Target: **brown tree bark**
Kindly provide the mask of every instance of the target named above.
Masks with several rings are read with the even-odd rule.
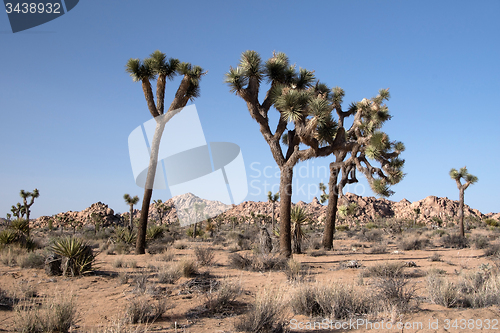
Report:
[[[465,190],[463,185],[459,189],[459,232],[461,236],[461,237],[465,237],[464,226],[464,194]]]
[[[132,231],[133,229],[133,206],[134,205],[130,204],[130,213],[129,226],[129,230]]]
[[[335,225],[337,209],[339,192],[337,187],[338,175],[338,169],[334,169],[333,163],[331,163],[330,166],[329,191],[329,195],[327,209],[327,213],[325,222],[325,226],[322,244],[325,249],[330,250],[333,248],[333,236],[335,232]]]
[[[281,197],[280,206],[280,255],[281,255],[287,258],[291,257],[292,253],[291,238],[291,225],[290,221],[291,217],[291,205],[292,187],[293,171],[292,167],[285,166],[280,169],[280,199]]]

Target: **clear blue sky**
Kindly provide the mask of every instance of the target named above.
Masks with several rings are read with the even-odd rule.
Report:
[[[275,175],[256,177],[266,166],[275,167],[268,147],[241,99],[230,93],[223,80],[229,66],[236,66],[242,51],[256,49],[266,60],[274,50],[285,52],[294,64],[315,71],[317,78],[331,86],[340,86],[346,90],[346,103],[374,96],[380,88],[390,88],[392,98],[388,103],[393,118],[385,127],[391,138],[405,142],[406,178],[393,189],[397,192],[391,199],[416,201],[431,195],[459,199],[456,184],[447,176],[450,168],[467,166],[470,172],[479,177],[479,182],[466,191],[466,203],[484,213],[498,212],[500,119],[500,37],[500,1],[298,1],[276,2],[131,0],[127,1],[82,1],[70,12],[55,20],[24,32],[12,34],[6,14],[0,13],[1,64],[0,89],[0,156],[0,216],[4,217],[19,199],[19,190],[39,188],[41,195],[32,208],[33,217],[83,209],[100,200],[119,212],[128,210],[122,198],[124,193],[142,196],[143,190],[135,185],[128,155],[127,137],[134,128],[150,119],[140,84],[134,83],[123,68],[130,57],[144,58],[158,48],[169,56],[201,66],[209,71],[201,83],[201,97],[195,101],[207,141],[228,141],[240,144],[247,169],[250,193],[246,200],[266,200],[265,181],[276,188],[279,180]],[[295,178],[296,192],[292,200],[311,201],[316,194],[317,183],[328,179],[311,174],[330,162],[329,157],[314,161]],[[364,182],[356,188],[358,194],[373,195]],[[169,199],[169,190],[154,192],[154,198]],[[179,81],[167,85],[169,100]]]

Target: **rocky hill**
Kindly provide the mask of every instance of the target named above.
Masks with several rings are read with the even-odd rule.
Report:
[[[454,220],[458,215],[459,202],[434,196],[429,196],[413,203],[405,199],[398,202],[372,197],[362,197],[347,192],[346,196],[349,201],[357,203],[358,209],[354,218],[364,223],[380,218],[415,219],[415,209],[421,209],[416,221],[431,224],[435,216],[443,221]],[[166,212],[162,219],[162,223],[169,224],[177,221],[177,214],[174,203],[181,207],[193,207],[195,203],[204,204],[203,213],[212,216],[224,212],[224,218],[229,221],[231,217],[272,216],[272,204],[268,202],[260,202],[246,201],[238,205],[229,206],[217,201],[209,201],[201,199],[189,193],[167,200],[164,204],[172,208]],[[52,217],[44,216],[31,221],[34,227],[45,227],[51,218],[54,226],[58,225],[56,216],[67,216],[84,224],[92,223],[90,217],[92,213],[99,214],[103,219],[105,225],[120,223],[124,219],[128,219],[128,212],[120,215],[115,215],[113,210],[99,201],[83,211],[60,213]],[[307,208],[313,220],[322,223],[326,215],[326,206],[319,203],[315,197],[311,203],[300,202],[296,204]],[[477,210],[465,205],[464,210],[465,215],[480,219],[489,218],[500,219],[500,213],[492,213],[484,214]],[[152,203],[149,213],[149,219],[158,221],[159,217],[156,205]],[[279,221],[279,203],[275,203],[275,216]],[[141,211],[134,209],[133,214],[134,218],[138,218]]]

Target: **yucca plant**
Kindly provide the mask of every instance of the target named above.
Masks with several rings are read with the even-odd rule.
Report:
[[[14,230],[18,233],[26,235],[30,234],[29,233],[29,223],[27,219],[20,218],[11,221],[10,228]]]
[[[148,226],[146,233],[146,239],[149,240],[154,240],[162,237],[164,233],[164,231],[163,227],[157,225],[153,225],[149,227]]]
[[[0,232],[0,245],[6,245],[14,243],[18,240],[18,236],[16,232],[14,230],[8,229],[6,229]]]
[[[293,252],[299,254],[301,253],[301,247],[302,241],[306,236],[302,228],[306,224],[310,221],[309,215],[305,209],[297,205],[292,208],[291,213],[291,219],[292,227],[291,225],[292,232],[293,248]]]
[[[118,242],[122,242],[128,244],[132,244],[136,242],[136,233],[126,228],[121,227],[117,227],[115,230],[115,240]]]
[[[89,272],[93,270],[93,266],[95,263],[95,257],[91,248],[88,243],[81,239],[74,237],[67,237],[61,239],[55,240],[50,248],[52,252],[63,257],[61,267],[64,275],[78,276]]]

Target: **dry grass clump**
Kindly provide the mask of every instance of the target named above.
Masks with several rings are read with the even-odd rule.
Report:
[[[229,266],[232,268],[248,270],[257,271],[273,271],[282,270],[287,267],[287,259],[278,255],[266,254],[258,254],[249,256],[247,255],[242,256],[241,254],[234,253],[229,256]]]
[[[166,261],[164,262],[173,261],[174,257],[174,252],[168,248],[161,253],[155,256],[156,259],[160,261]]]
[[[291,281],[295,281],[300,280],[302,279],[304,275],[304,271],[302,269],[302,265],[300,262],[293,260],[295,259],[292,259],[288,260],[287,264],[284,270],[285,275],[286,275],[288,280]]]
[[[28,333],[55,332],[64,333],[69,331],[72,326],[77,322],[77,311],[76,304],[73,297],[67,298],[57,297],[45,303],[40,308],[37,303],[33,301],[28,304],[18,304],[16,307],[16,317],[14,322],[15,330],[18,332]]]
[[[433,253],[433,254],[428,260],[432,262],[438,262],[442,261],[441,256],[439,253]]]
[[[460,249],[465,248],[469,246],[469,242],[467,238],[463,237],[460,236],[462,235],[456,234],[447,234],[442,237],[442,240],[444,247],[449,248],[455,248]]]
[[[374,301],[364,290],[356,289],[353,286],[336,283],[321,284],[318,283],[314,284],[301,284],[293,290],[290,299],[290,306],[294,314],[300,314],[310,316],[321,316],[330,318],[341,319],[351,318],[355,316],[371,313],[374,309],[373,307]]]
[[[36,252],[30,252],[27,254],[18,258],[18,263],[21,268],[32,268],[43,269],[45,264],[45,257],[41,254],[40,253],[35,251]]]
[[[370,248],[369,253],[372,254],[383,254],[387,252],[387,248],[385,244],[377,244],[379,245],[374,245]]]
[[[434,303],[447,307],[462,307],[481,308],[500,304],[500,273],[494,272],[489,268],[485,268],[474,272],[462,275],[457,283],[453,283],[434,274],[429,275],[427,279],[427,289],[430,301]]]
[[[500,257],[500,244],[489,244],[484,250],[485,257],[486,256],[496,256]]]
[[[404,264],[399,262],[393,263],[388,262],[386,263],[377,264],[375,265],[366,267],[361,274],[364,277],[376,277],[397,276],[402,276],[404,271]]]
[[[377,229],[373,229],[369,230],[365,229],[362,229],[361,232],[357,236],[359,240],[371,242],[381,242],[383,238],[383,233],[381,230]]]
[[[184,277],[191,277],[197,274],[198,274],[198,268],[196,264],[193,260],[183,260],[178,263],[178,269]]]
[[[184,249],[188,248],[188,246],[186,242],[182,240],[178,240],[174,241],[174,242],[172,246],[176,249]]]
[[[196,258],[197,263],[201,266],[205,266],[210,265],[212,264],[215,256],[215,250],[209,247],[197,247],[194,249],[194,253]]]
[[[263,288],[257,294],[255,300],[248,313],[241,318],[235,325],[235,328],[240,331],[246,332],[263,333],[283,331],[285,320],[285,308],[286,303],[282,292],[274,289],[269,289]]]
[[[471,238],[471,242],[477,250],[478,249],[484,249],[489,247],[490,245],[489,241],[488,241],[487,237],[486,237],[482,235],[476,235],[472,237]]]
[[[167,265],[162,267],[157,274],[158,282],[161,283],[174,284],[183,274],[178,265],[170,264],[172,265]]]
[[[414,237],[400,239],[401,240],[398,247],[402,250],[408,251],[411,250],[421,250],[428,246],[430,244],[429,239],[423,237],[413,236]]]
[[[242,292],[243,290],[240,281],[229,280],[228,278],[224,278],[216,283],[211,283],[209,291],[205,295],[207,299],[205,305],[208,310],[213,313],[220,313],[225,312]]]
[[[129,300],[129,303],[125,311],[125,318],[128,322],[132,324],[141,323],[151,323],[157,320],[167,309],[167,304],[164,298],[155,300],[150,297],[146,295],[141,295],[143,296],[135,297]]]

